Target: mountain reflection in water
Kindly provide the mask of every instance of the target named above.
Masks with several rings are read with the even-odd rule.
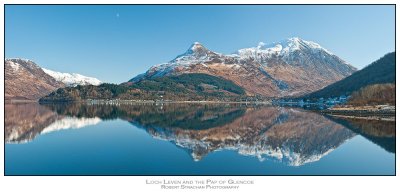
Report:
[[[389,152],[395,153],[395,122],[380,122],[364,120],[352,120],[329,118],[316,113],[299,109],[279,107],[255,106],[249,106],[237,104],[173,104],[155,105],[151,104],[101,105],[73,104],[41,105],[31,103],[27,104],[5,104],[5,143],[12,143],[28,142],[41,134],[64,129],[76,129],[96,124],[103,120],[121,119],[129,122],[133,125],[143,129],[154,138],[169,141],[186,150],[197,162],[211,152],[225,149],[237,151],[239,154],[258,157],[259,160],[272,159],[293,166],[298,166],[317,161],[356,135],[360,135],[380,146]]]

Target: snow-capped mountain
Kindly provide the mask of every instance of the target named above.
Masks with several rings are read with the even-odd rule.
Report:
[[[5,99],[16,99],[35,100],[49,93],[58,88],[66,86],[61,82],[59,82],[49,75],[44,72],[37,64],[30,60],[24,59],[5,59]]]
[[[230,57],[217,53],[213,52],[204,47],[200,42],[194,42],[189,48],[186,52],[178,56],[172,60],[166,63],[158,64],[153,66],[145,73],[137,76],[130,81],[138,81],[147,77],[159,77],[170,74],[175,71],[189,69],[193,65],[200,65],[206,67],[205,63],[223,60]]]
[[[59,88],[67,86],[86,85],[98,85],[102,82],[98,80],[98,79],[77,74],[61,73],[42,68],[34,62],[30,60],[26,59],[16,58],[12,58],[8,59],[5,59],[5,99],[15,99],[36,100],[42,97]]]
[[[42,68],[43,71],[54,78],[58,81],[63,83],[67,86],[87,85],[100,85],[102,82],[96,78],[85,76],[75,73],[69,74],[71,73],[65,73],[53,71],[48,69]]]
[[[242,58],[252,58],[260,60],[270,58],[274,56],[278,56],[282,57],[288,61],[292,53],[303,50],[307,50],[314,54],[321,52],[328,53],[326,54],[333,55],[333,54],[318,44],[314,42],[310,41],[306,41],[296,37],[293,37],[279,42],[270,44],[266,44],[262,42],[259,43],[257,47],[247,48],[242,49],[238,50],[235,54]]]
[[[207,67],[206,63],[215,62],[222,62],[230,65],[229,60],[233,61],[236,60],[232,57],[224,55],[211,51],[206,48],[199,42],[194,42],[189,48],[186,52],[178,56],[172,60],[166,63],[158,64],[153,66],[145,73],[137,76],[129,81],[138,81],[145,78],[152,77],[160,77],[171,73],[175,71],[182,71],[190,69],[191,66],[195,65],[199,65]]]
[[[234,55],[236,55],[242,59],[254,59],[259,63],[266,67],[274,66],[275,63],[273,59],[278,60],[278,59],[289,65],[298,66],[309,67],[321,73],[324,73],[328,71],[334,72],[338,72],[341,74],[346,74],[354,72],[356,69],[349,64],[315,42],[302,40],[301,38],[294,37],[275,43],[266,45],[262,42],[259,43],[257,47],[247,48],[238,50]]]
[[[234,53],[226,55],[210,51],[201,44],[197,42],[191,45],[187,51],[168,62],[152,66],[148,71],[133,78],[128,82],[137,82],[144,79],[148,79],[170,75],[176,75],[184,73],[204,73],[224,78],[232,81],[245,89],[248,95],[260,95],[274,97],[301,95],[320,89],[353,73],[356,69],[349,64],[316,43],[298,38],[290,38],[280,42],[271,44],[260,43],[255,47],[241,49]]]

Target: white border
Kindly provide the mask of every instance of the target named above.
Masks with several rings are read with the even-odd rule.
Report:
[[[206,195],[210,194],[217,195],[227,194],[232,195],[316,195],[384,195],[398,195],[399,191],[399,177],[365,177],[353,176],[347,177],[337,176],[331,177],[327,176],[317,177],[310,176],[300,177],[296,176],[290,177],[283,176],[249,177],[178,177],[174,176],[164,177],[140,177],[136,176],[106,177],[95,177],[91,176],[77,177],[26,177],[0,176],[0,189],[1,195],[65,195],[69,196],[80,195],[152,195],[156,194],[169,195]],[[11,4],[56,4],[60,3],[95,4],[130,4],[134,3],[145,4],[162,4],[166,3],[183,4],[246,4],[250,3],[263,4],[292,4],[300,3],[303,4],[318,4],[323,2],[314,0],[310,1],[290,1],[286,0],[282,1],[261,1],[249,0],[245,1],[231,0],[219,0],[171,1],[163,0],[159,1],[149,0],[132,1],[126,0],[107,1],[103,0],[89,0],[53,1],[48,0],[30,1],[26,0],[14,1],[2,1],[1,12],[1,42],[3,46],[4,28],[4,3]],[[179,180],[186,179],[250,179],[255,181],[254,185],[244,185],[238,190],[200,190],[196,191],[190,190],[162,190],[157,186],[144,184],[146,179],[165,179],[170,180],[175,179]],[[1,135],[4,139],[4,64],[0,70],[0,79],[2,87],[0,91],[1,99],[0,124],[2,128]],[[356,4],[360,3],[367,4],[395,4],[397,1],[380,0],[382,1],[356,1],[338,0],[328,2],[324,1],[324,4]],[[1,157],[0,160],[0,167],[2,175],[4,174],[3,143],[0,146]],[[396,74],[399,75],[399,69],[396,69]],[[3,50],[0,57],[4,58]],[[397,162],[396,168],[399,168]]]

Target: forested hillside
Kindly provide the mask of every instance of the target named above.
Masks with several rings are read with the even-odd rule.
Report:
[[[395,81],[396,75],[395,71],[396,67],[396,54],[397,53],[393,52],[388,54],[359,71],[358,71],[344,79],[330,85],[320,90],[305,96],[311,98],[318,98],[322,97],[324,98],[333,97],[337,97],[343,95],[351,95],[355,91],[359,90],[363,87],[374,84],[394,83]]]

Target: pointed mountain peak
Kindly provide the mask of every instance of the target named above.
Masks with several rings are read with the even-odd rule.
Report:
[[[193,53],[197,52],[206,51],[208,50],[199,42],[194,42],[190,47],[188,50],[189,53],[189,51]]]
[[[211,51],[206,48],[199,42],[194,42],[187,50],[186,52],[178,56],[169,62],[174,62],[178,60],[183,62],[182,60],[190,62],[192,61],[188,61],[189,59],[193,60],[195,59],[204,58],[210,55],[217,55],[217,53]]]
[[[199,42],[194,42],[187,51],[183,54],[179,56],[178,57],[190,55],[193,55],[198,57],[207,55],[209,53],[214,53],[210,51],[206,48]]]
[[[195,42],[191,45],[193,46],[197,45],[195,46],[201,46],[203,45],[199,42]]]

